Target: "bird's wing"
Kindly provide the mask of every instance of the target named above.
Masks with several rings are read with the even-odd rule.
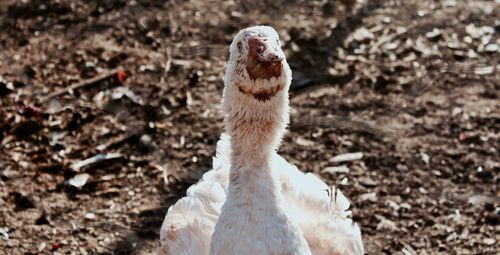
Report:
[[[364,252],[360,229],[349,217],[351,214],[349,202],[339,189],[329,186],[312,173],[303,173],[296,167],[277,154],[274,155],[273,162],[274,170],[279,168],[283,194],[290,207],[290,215],[298,221],[310,246],[311,250],[314,255],[331,254],[364,254]]]
[[[186,196],[179,200],[172,206],[170,207],[164,220],[160,232],[160,246],[158,250],[158,255],[209,255],[211,237],[213,233],[215,225],[220,214],[220,210],[226,198],[227,187],[229,172],[229,159],[228,157],[229,141],[224,134],[218,143],[216,155],[213,159],[213,169],[205,173],[200,181],[188,188]]]

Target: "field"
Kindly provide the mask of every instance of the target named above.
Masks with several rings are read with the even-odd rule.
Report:
[[[231,39],[240,29],[257,24],[270,24],[279,32],[294,78],[291,90],[291,124],[279,153],[306,172],[314,172],[328,183],[339,187],[351,202],[354,220],[360,224],[367,254],[498,254],[500,235],[500,54],[500,1],[421,0],[361,1],[251,1],[67,0],[2,0],[0,4],[0,254],[153,254],[158,244],[160,226],[167,209],[211,167],[215,146],[223,127],[219,106],[224,85],[222,80]],[[335,155],[361,151],[363,158],[338,164],[331,160]]]

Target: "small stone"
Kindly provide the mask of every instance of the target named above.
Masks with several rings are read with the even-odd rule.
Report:
[[[454,107],[452,111],[452,116],[456,116],[462,113],[462,109],[459,107]]]
[[[337,166],[327,167],[325,168],[320,172],[325,173],[333,174],[338,173],[349,173],[350,169],[345,165],[340,165],[342,166]]]
[[[430,156],[427,154],[423,152],[422,153],[421,151],[420,156],[422,160],[425,164],[429,164],[430,160]]]
[[[85,219],[91,220],[95,219],[95,214],[90,212],[90,213],[85,214]]]
[[[140,140],[143,144],[148,145],[151,143],[152,139],[149,135],[145,134],[141,136],[140,139]]]
[[[492,238],[485,238],[484,240],[483,238],[483,243],[487,245],[492,245],[496,243],[496,240]]]
[[[38,249],[39,252],[43,251],[46,247],[47,244],[44,242],[43,242],[39,244]]]
[[[440,37],[441,35],[441,31],[437,28],[435,28],[431,31],[426,33],[426,37],[430,39],[436,39]]]
[[[310,147],[315,145],[315,143],[313,141],[305,139],[301,137],[300,137],[296,139],[296,143],[299,145],[306,147]]]
[[[363,202],[363,201],[367,201],[371,202],[376,203],[378,200],[376,192],[369,192],[371,193],[366,193],[361,195],[358,197],[358,201]]]
[[[341,180],[340,184],[345,186],[348,185],[349,180],[347,179],[349,178],[345,177]]]
[[[76,175],[72,178],[69,180],[69,184],[77,188],[79,188],[83,187],[86,183],[90,176],[90,175],[86,173],[82,173]]]
[[[393,211],[398,211],[400,208],[400,206],[395,202],[391,200],[387,200],[386,203],[386,205],[393,209],[395,210]]]
[[[331,162],[341,162],[358,160],[362,158],[363,157],[363,153],[361,152],[356,152],[354,153],[350,153],[338,155],[330,159]]]
[[[381,220],[377,225],[376,229],[379,230],[387,230],[394,231],[398,229],[396,223],[394,223],[394,222],[384,218],[381,218]]]
[[[455,0],[446,0],[443,2],[443,6],[446,7],[453,7],[457,5],[457,1]]]
[[[425,188],[421,187],[418,189],[420,193],[424,194],[428,194],[428,192]]]
[[[0,234],[4,240],[9,240],[9,236],[8,231],[10,230],[6,227],[0,227]]]
[[[499,50],[499,45],[497,44],[489,44],[483,49],[487,52],[492,52],[490,53],[498,52]]]
[[[370,187],[375,187],[377,184],[374,180],[368,177],[361,177],[360,179],[359,177],[359,181],[363,186]]]
[[[492,74],[494,72],[495,68],[494,66],[487,66],[483,67],[478,67],[474,69],[474,73],[478,75],[483,75]]]
[[[411,205],[405,202],[401,204],[400,203],[400,208],[403,208],[409,210],[413,207]]]
[[[397,163],[396,168],[398,171],[404,172],[408,171],[408,167],[406,165],[402,164],[398,164]]]
[[[361,27],[354,31],[353,35],[352,33],[352,38],[357,41],[360,42],[361,42],[373,39],[375,37],[373,33],[372,33],[367,29],[363,27]]]
[[[19,167],[20,166],[24,169],[28,169],[29,167],[29,163],[27,161],[21,160],[23,161],[19,161],[18,165],[19,163]]]
[[[467,36],[464,37],[463,40],[465,43],[471,44],[473,41],[472,37],[471,37],[467,35]]]

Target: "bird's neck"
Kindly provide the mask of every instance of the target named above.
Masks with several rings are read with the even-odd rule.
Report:
[[[281,199],[281,192],[278,174],[271,168],[271,158],[277,149],[288,123],[288,96],[287,91],[282,91],[265,103],[239,93],[231,94],[230,101],[226,97],[223,102],[226,115],[226,129],[231,138],[231,163],[228,196],[236,202],[255,204],[278,204]]]
[[[263,132],[268,131],[273,128],[274,123],[264,123],[256,121],[244,120],[240,120],[234,125],[235,129],[229,132],[231,137],[231,161],[229,191],[229,195],[236,199],[244,199],[242,200],[254,199],[263,200],[257,195],[261,193],[265,195],[266,199],[278,200],[281,193],[278,177],[271,167],[271,161],[272,155],[276,149],[275,138],[268,134],[263,134]],[[244,198],[249,195],[251,198]]]

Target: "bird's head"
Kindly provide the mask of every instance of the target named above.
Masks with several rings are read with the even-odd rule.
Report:
[[[281,47],[278,34],[273,28],[266,26],[256,26],[241,30],[235,37],[230,47],[230,58],[224,78],[225,87],[222,103],[222,109],[225,116],[226,130],[233,139],[241,141],[246,140],[255,146],[255,144],[264,145],[272,149],[276,149],[285,131],[289,121],[289,106],[288,91],[291,81],[291,71],[287,63]]]
[[[235,37],[230,47],[230,58],[226,73],[225,80],[226,87],[233,86],[241,93],[256,100],[263,102],[270,100],[283,90],[287,90],[291,81],[291,71],[286,61],[284,53],[281,48],[281,45],[278,34],[272,27],[266,26],[255,26],[241,30]]]

